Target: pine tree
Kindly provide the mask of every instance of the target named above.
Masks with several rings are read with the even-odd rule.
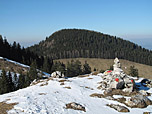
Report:
[[[9,86],[8,79],[6,73],[6,72],[3,68],[2,72],[1,76],[2,75],[1,85],[2,83],[2,89],[1,90],[2,94],[5,93],[9,92]]]
[[[36,80],[38,77],[37,66],[36,68],[37,64],[36,66],[36,61],[33,61],[31,65],[30,64],[29,76],[32,82],[35,78]]]
[[[76,60],[75,64],[74,62],[75,75],[77,76],[82,74],[81,63],[79,60]]]
[[[134,77],[138,77],[138,69],[134,67],[136,66],[130,66],[129,72],[129,76],[130,75]]]
[[[19,76],[18,83],[18,87],[16,88],[21,89],[25,87],[25,77],[22,73],[21,71]]]
[[[26,87],[30,85],[31,81],[30,80],[29,73],[27,73],[27,75],[25,77],[25,82],[24,86]]]
[[[49,73],[51,73],[52,61],[47,57],[44,58],[43,67],[43,71]]]
[[[2,94],[2,87],[3,89],[2,80],[2,76],[1,75],[3,74],[0,74],[0,94]]]
[[[83,66],[83,74],[87,74],[91,73],[91,68],[87,62],[85,60],[85,64]]]
[[[12,76],[10,70],[8,73],[8,90],[9,88],[8,92],[11,92],[15,90],[14,84],[12,80]]]

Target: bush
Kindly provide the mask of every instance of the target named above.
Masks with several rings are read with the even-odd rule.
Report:
[[[138,77],[138,69],[134,67],[136,66],[130,66],[129,72],[129,76],[130,75],[134,77]]]

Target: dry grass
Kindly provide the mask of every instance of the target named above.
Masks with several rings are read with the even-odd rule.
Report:
[[[6,61],[2,59],[0,59],[0,69],[6,69],[4,70],[18,73],[23,72],[21,73],[26,74],[29,69],[29,68],[24,67],[17,64]]]
[[[66,107],[64,108],[69,109],[80,110],[86,112],[85,107],[82,106],[82,105],[75,103],[70,103],[66,104]]]
[[[88,77],[90,75],[80,75],[77,77],[83,78],[84,77]]]
[[[59,82],[65,82],[65,81],[69,82],[69,80],[59,80]]]
[[[71,89],[71,87],[67,86],[68,87],[64,87],[64,88]]]
[[[93,88],[86,86],[81,86],[79,87],[83,87],[87,89],[94,90]]]
[[[123,106],[114,104],[108,104],[106,105],[118,111],[119,112],[130,112],[129,109]]]
[[[92,78],[86,78],[89,79],[94,79]]]
[[[141,76],[147,78],[152,79],[152,66],[150,66],[146,65],[133,62],[125,60],[120,59],[120,62],[122,66],[122,68],[128,75],[130,66],[134,65],[135,67],[136,68],[137,68],[139,72],[139,76]],[[106,70],[110,68],[110,65],[111,67],[114,63],[112,62],[115,60],[111,59],[106,59],[90,58],[76,58],[72,60],[78,60],[83,64],[84,64],[86,60],[87,62],[91,67],[92,71],[95,67],[98,71],[102,70]],[[60,59],[55,61],[60,61],[64,63],[65,64],[67,64],[68,60],[69,62],[73,59]]]
[[[63,83],[63,82],[59,84],[61,85],[66,85]]]
[[[96,75],[100,72],[97,71],[95,72],[93,72],[92,75]]]
[[[18,104],[19,103],[12,103],[8,104],[5,102],[0,102],[0,114],[7,114],[7,110],[8,112],[9,110],[13,109],[14,106]]]
[[[46,95],[46,93],[39,93],[39,95]]]
[[[48,85],[48,82],[45,82],[40,85],[40,86],[44,86]]]
[[[106,97],[102,94],[94,93],[89,96],[92,97],[102,98]]]
[[[143,112],[143,114],[151,114],[152,112]]]

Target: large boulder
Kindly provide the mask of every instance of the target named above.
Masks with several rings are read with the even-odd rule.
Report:
[[[51,76],[51,77],[56,78],[64,78],[65,77],[64,74],[59,71],[56,71],[52,73]]]

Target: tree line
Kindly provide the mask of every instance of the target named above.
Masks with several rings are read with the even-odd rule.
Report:
[[[53,66],[52,67],[52,72],[56,71],[60,71],[62,73],[67,77],[72,77],[85,74],[90,74],[91,72],[91,68],[87,62],[86,60],[84,64],[83,63],[83,66],[79,60],[73,61],[75,60],[71,60],[71,61],[67,63],[67,65],[65,65],[65,64],[60,62],[61,61],[57,62],[54,62]]]
[[[21,72],[17,73],[13,73],[9,71],[7,72],[3,69],[0,74],[0,94],[8,93],[20,89],[24,88],[30,85],[33,80],[37,79],[41,79],[43,78],[43,74],[39,73],[37,67],[36,62],[32,62],[32,63],[29,70],[26,74],[24,74]],[[64,63],[59,62],[55,62],[53,65],[52,69],[49,69],[49,72],[59,71],[64,74],[64,75],[68,77],[72,77],[84,74],[88,74],[91,73],[91,68],[87,62],[86,61],[82,68],[82,66],[80,61],[73,61],[72,59],[72,61],[68,63],[67,68]]]
[[[39,44],[29,47],[28,49],[38,54],[39,55],[43,55],[51,57],[54,59],[73,58],[98,58],[109,59],[113,59],[116,57],[127,60],[139,63],[150,65],[152,65],[152,51],[141,47],[142,46],[138,46],[138,45],[126,40],[124,40],[115,36],[111,36],[106,34],[101,33],[87,30],[75,29],[63,29],[52,34],[51,36],[47,37],[45,41],[41,41]]]
[[[16,73],[8,71],[8,72],[4,69],[1,71],[0,76],[0,94],[8,93],[9,92],[16,91],[16,90],[24,88],[30,85],[32,81],[36,79],[40,79],[43,78],[41,73],[40,75],[40,71],[39,73],[36,65],[36,62],[33,62],[30,67],[28,72],[26,74],[21,71],[18,73]]]
[[[32,62],[36,62],[36,64],[37,68],[45,71],[48,71],[47,68],[51,68],[53,63],[53,62],[52,58],[44,57],[45,56],[40,56],[36,54],[35,53],[30,51],[29,49],[24,49],[26,48],[22,47],[21,46],[18,42],[17,44],[14,40],[13,44],[8,43],[7,39],[5,37],[4,40],[0,34],[0,56],[6,58],[10,59],[17,62],[25,64],[30,66]],[[49,71],[48,73],[50,73]]]

